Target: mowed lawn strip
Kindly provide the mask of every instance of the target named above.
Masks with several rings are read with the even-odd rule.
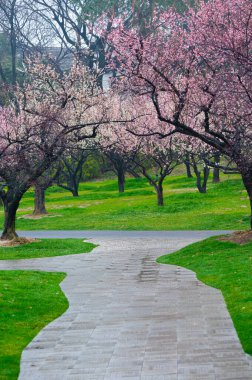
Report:
[[[32,271],[0,271],[0,380],[7,380],[17,379],[19,372],[21,354],[23,350],[42,328],[66,311],[68,307],[68,302],[59,285],[66,275],[63,273],[52,273]]]
[[[235,243],[217,240],[217,238],[211,238],[188,246],[177,252],[157,258],[159,263],[177,265],[191,270],[195,272],[199,280],[208,285],[221,290],[243,347],[245,352],[252,355],[252,242],[244,245],[239,245]]]
[[[91,251],[96,247],[94,244],[82,241],[84,239],[42,239],[37,241],[17,246],[9,247],[0,247],[0,260],[30,259],[35,258],[41,258],[57,256],[62,256],[66,255],[87,253]]]
[[[26,219],[32,214],[33,204],[33,190],[26,193],[20,205],[20,210],[18,211],[17,228],[21,230],[70,230],[123,230],[210,230],[223,229],[240,230],[249,228],[249,201],[241,180],[238,175],[222,175],[222,183],[213,184],[210,178],[207,194],[200,194],[197,190],[195,184],[195,178],[189,179],[182,175],[168,177],[165,182],[164,187],[165,207],[156,206],[156,195],[152,186],[143,178],[127,178],[125,193],[119,195],[116,180],[108,180],[83,183],[80,187],[80,197],[73,197],[71,193],[57,187],[49,188],[46,194],[46,204],[49,215],[39,219]],[[0,223],[3,223],[3,212],[0,208]]]

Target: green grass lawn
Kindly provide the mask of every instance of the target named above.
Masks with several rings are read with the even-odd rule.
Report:
[[[167,178],[164,185],[165,201],[165,207],[157,207],[156,202],[156,196],[153,189],[145,179],[127,179],[125,194],[118,193],[116,180],[108,180],[84,183],[80,187],[80,197],[75,198],[68,192],[57,187],[48,188],[46,197],[49,216],[38,220],[25,219],[24,215],[31,214],[33,209],[33,194],[32,190],[26,193],[20,205],[17,222],[18,229],[29,230],[71,229],[80,230],[84,229],[111,230],[193,230],[216,229],[231,229],[240,230],[249,228],[249,204],[245,190],[238,175],[222,176],[222,182],[218,184],[213,184],[210,179],[207,194],[200,194],[195,187],[195,178],[189,179],[180,175]],[[3,220],[3,210],[0,214],[0,224]]]
[[[0,380],[7,380],[17,379],[19,371],[19,364],[22,351],[27,345],[37,334],[40,330],[50,322],[61,315],[68,307],[68,302],[59,285],[66,275],[62,273],[52,273],[32,271],[0,271],[0,370]]]
[[[0,271],[0,380],[6,380],[17,379],[19,371],[19,364],[22,351],[44,326],[62,314],[68,308],[68,302],[61,290],[59,284],[65,278],[65,273],[52,273],[32,271]],[[96,245],[84,242],[80,239],[43,239],[40,241],[30,243],[15,247],[0,247],[0,260],[9,259],[26,259],[68,255],[71,254],[77,254],[90,252]]]
[[[159,263],[176,265],[195,271],[198,279],[208,285],[221,290],[243,347],[245,352],[252,354],[252,254],[252,242],[242,246],[234,243],[219,241],[214,238],[209,239],[190,245],[177,252],[163,256],[158,259]]]
[[[42,240],[14,247],[0,247],[0,260],[28,259],[35,258],[39,258],[57,256],[62,256],[66,255],[75,254],[87,253],[91,251],[95,246],[94,244],[85,242],[81,239],[42,239]]]

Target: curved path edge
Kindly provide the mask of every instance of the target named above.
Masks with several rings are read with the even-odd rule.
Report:
[[[220,291],[205,285],[197,279],[195,273],[181,267],[158,264],[155,261],[158,256],[175,251],[191,243],[202,239],[203,231],[198,234],[194,231],[190,238],[187,232],[184,236],[171,232],[164,236],[142,236],[138,237],[116,232],[117,236],[108,235],[90,238],[86,231],[81,231],[82,236],[89,237],[89,241],[99,245],[92,253],[49,258],[13,261],[0,261],[0,269],[36,269],[46,271],[59,271],[66,272],[67,276],[61,284],[62,289],[69,301],[69,309],[60,317],[45,327],[23,351],[19,380],[55,380],[65,379],[74,380],[113,380],[127,379],[156,380],[252,380],[251,358],[245,356]]]

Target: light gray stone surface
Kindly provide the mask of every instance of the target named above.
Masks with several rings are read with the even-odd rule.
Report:
[[[68,273],[61,286],[69,300],[70,306],[66,313],[42,330],[23,352],[21,366],[20,380],[57,380],[61,379],[78,380],[118,380],[122,379],[165,380],[252,380],[252,370],[249,364],[250,359],[244,354],[221,294],[218,290],[206,286],[197,280],[193,272],[174,266],[155,264],[156,257],[178,249],[202,237],[195,234],[192,238],[188,236],[176,238],[137,238],[101,237],[90,240],[100,245],[92,253],[88,254],[41,259],[13,261],[0,261],[0,269],[38,269],[48,271],[63,271]]]
[[[198,240],[207,238],[211,236],[226,234],[234,232],[230,230],[211,230],[189,231],[190,230],[182,231],[184,230],[176,231],[138,231],[116,230],[47,230],[41,230],[39,231],[18,231],[19,235],[34,238],[77,238],[98,239],[130,239],[134,238],[138,239],[141,238],[153,239],[190,240]]]

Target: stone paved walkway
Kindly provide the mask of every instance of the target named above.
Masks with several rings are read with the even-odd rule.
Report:
[[[101,245],[91,253],[54,258],[13,261],[0,261],[0,269],[39,269],[49,271],[64,271],[68,274],[61,287],[70,301],[70,307],[66,313],[43,329],[24,351],[22,357],[20,380],[92,380],[118,380],[122,379],[163,380],[252,380],[252,371],[248,358],[243,352],[220,292],[204,285],[197,280],[193,272],[174,266],[156,264],[155,259],[162,254],[172,252],[198,239],[194,233],[193,238],[166,239],[120,238],[101,238],[91,240]]]

